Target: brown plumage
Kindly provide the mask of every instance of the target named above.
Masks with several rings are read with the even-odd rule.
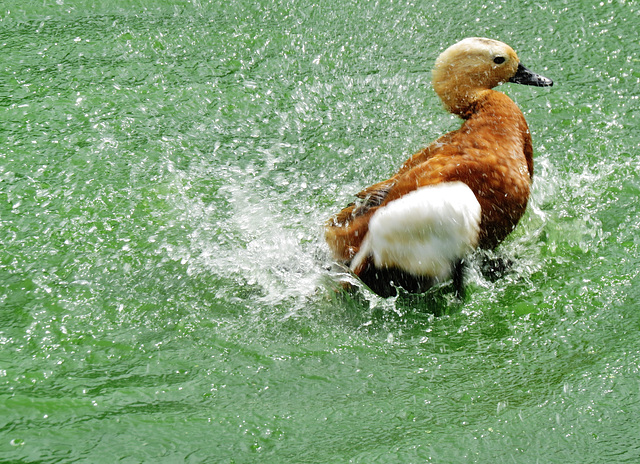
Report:
[[[490,89],[501,83],[509,81],[540,86],[552,86],[550,80],[532,73],[521,65],[514,51],[503,43],[487,39],[472,38],[463,40],[443,52],[438,59],[433,73],[435,89],[448,110],[464,119],[461,128],[443,136],[405,162],[396,174],[389,179],[369,187],[356,195],[360,201],[347,207],[328,221],[325,233],[326,239],[336,259],[349,264],[360,250],[369,229],[369,221],[375,213],[406,194],[422,187],[459,181],[468,185],[482,208],[476,244],[480,248],[493,249],[511,233],[524,213],[527,205],[533,173],[533,157],[532,142],[527,123],[521,111],[507,95]],[[422,291],[433,283],[435,276],[421,275],[402,269],[402,265],[394,264],[393,269],[375,261],[373,253],[359,258],[351,270],[376,292],[383,295],[395,293],[394,286],[399,285],[414,291]]]

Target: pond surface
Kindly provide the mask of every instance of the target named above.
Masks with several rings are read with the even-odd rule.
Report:
[[[0,462],[425,463],[563,463],[638,462],[640,402],[640,46],[637,39],[639,1],[488,1],[370,2],[363,1],[271,2],[9,0],[0,4]],[[422,295],[382,299],[363,289],[353,294],[342,292],[322,235],[322,223],[364,187],[390,176],[407,157],[461,122],[445,112],[430,85],[432,63],[443,49],[466,36],[484,36],[510,43],[526,66],[554,80],[554,88],[541,89],[508,84],[501,87],[523,109],[533,136],[536,163],[532,197],[526,216],[497,253],[515,261],[510,273],[493,282],[471,267],[466,300],[462,304],[441,288]]]

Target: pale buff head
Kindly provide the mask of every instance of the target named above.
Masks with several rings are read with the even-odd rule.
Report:
[[[474,37],[465,39],[449,47],[437,58],[433,72],[433,85],[436,92],[442,100],[446,108],[453,113],[459,114],[463,112],[486,91],[502,83],[507,82],[515,76],[519,68],[519,60],[513,49],[504,43],[491,39]]]

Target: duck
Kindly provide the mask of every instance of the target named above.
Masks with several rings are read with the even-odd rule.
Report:
[[[458,296],[464,297],[464,269],[469,256],[477,249],[493,250],[513,231],[526,210],[534,171],[532,138],[523,113],[507,95],[493,89],[501,84],[510,83],[550,88],[554,81],[526,68],[510,45],[488,38],[468,37],[450,46],[439,55],[432,72],[432,84],[445,109],[463,120],[461,127],[442,136],[409,158],[392,177],[367,187],[356,195],[356,200],[325,222],[325,239],[336,261],[345,266],[371,290],[382,297],[396,296],[399,287],[411,293],[421,293],[441,282],[451,281]]]

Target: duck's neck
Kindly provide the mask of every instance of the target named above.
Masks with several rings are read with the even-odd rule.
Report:
[[[528,128],[521,111],[515,103],[504,93],[493,90],[483,90],[473,101],[467,102],[457,108],[456,114],[466,121],[467,124],[476,119],[483,120],[490,120],[499,121],[502,127],[510,126],[519,130],[524,130]]]
[[[453,114],[457,115],[463,119],[467,119],[474,113],[473,108],[491,92],[489,89],[481,88],[468,87],[449,82],[441,82],[443,83],[434,82],[434,88],[436,92],[441,99],[446,109]]]

